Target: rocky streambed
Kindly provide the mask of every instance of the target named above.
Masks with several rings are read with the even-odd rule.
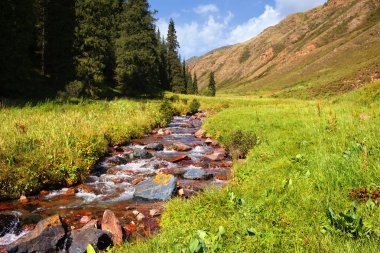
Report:
[[[218,142],[207,137],[201,129],[202,121],[205,117],[205,113],[197,113],[196,115],[176,117],[166,128],[156,130],[140,139],[135,139],[127,146],[116,146],[109,149],[109,155],[95,167],[93,172],[84,184],[71,188],[66,188],[55,191],[41,191],[38,196],[20,198],[20,200],[0,203],[0,252],[85,252],[86,246],[90,244],[101,249],[124,241],[147,236],[159,232],[159,220],[162,213],[165,201],[173,197],[188,198],[210,187],[223,187],[229,180],[232,163],[224,149],[219,146]]]

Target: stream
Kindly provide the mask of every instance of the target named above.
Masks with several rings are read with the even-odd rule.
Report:
[[[141,138],[132,140],[128,145],[109,148],[108,155],[96,165],[92,173],[84,184],[70,188],[65,188],[53,191],[41,191],[39,195],[22,200],[9,201],[0,203],[0,245],[7,245],[12,243],[34,230],[38,222],[53,215],[59,215],[70,231],[80,229],[91,220],[95,220],[100,224],[105,210],[111,210],[120,222],[124,236],[124,240],[131,240],[152,235],[159,232],[159,220],[164,208],[164,202],[173,197],[188,198],[211,187],[221,188],[228,183],[232,163],[224,149],[219,146],[218,142],[206,137],[201,128],[202,123],[207,113],[200,112],[192,116],[177,116],[164,128],[155,130]]]

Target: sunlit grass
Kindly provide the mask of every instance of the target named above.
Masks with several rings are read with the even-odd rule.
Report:
[[[327,223],[326,210],[330,207],[339,212],[350,208],[353,200],[348,196],[351,189],[359,187],[375,187],[380,185],[380,132],[379,127],[380,113],[379,100],[377,83],[364,89],[332,101],[318,101],[312,102],[292,100],[281,100],[234,98],[200,98],[202,106],[215,114],[206,120],[204,127],[210,134],[224,143],[236,129],[255,131],[262,143],[250,151],[248,158],[244,161],[235,161],[234,170],[235,177],[229,189],[245,201],[243,205],[235,205],[230,202],[227,190],[211,191],[189,200],[174,199],[168,203],[161,222],[162,232],[151,240],[124,245],[121,249],[116,247],[115,252],[172,252],[176,244],[187,245],[191,237],[195,236],[198,229],[214,233],[220,225],[227,229],[222,252],[380,252],[379,239],[375,237],[354,239],[349,236],[322,234],[322,227]],[[375,229],[380,229],[380,210],[378,206],[371,208],[364,203],[357,203],[358,213],[363,216],[365,224]],[[255,235],[247,234],[247,228],[255,230]],[[364,101],[359,101],[363,97],[369,98]],[[366,169],[364,174],[365,159]]]

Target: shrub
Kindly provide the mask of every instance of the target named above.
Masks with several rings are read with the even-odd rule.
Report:
[[[201,104],[200,103],[197,99],[193,99],[189,107],[189,113],[193,115],[193,114],[197,113],[199,109]]]
[[[65,90],[68,96],[76,98],[80,96],[81,92],[83,91],[84,85],[81,81],[76,81],[78,80],[71,82],[70,83],[66,85]]]
[[[184,98],[182,99],[181,100],[184,105],[186,105],[188,104],[188,99]]]
[[[249,131],[237,130],[231,133],[227,138],[226,145],[227,150],[229,151],[234,159],[242,159],[246,158],[247,155],[250,149],[251,149],[256,145],[258,144],[258,139],[255,133]]]
[[[168,99],[164,99],[161,104],[160,107],[159,111],[160,113],[160,123],[161,125],[165,125],[169,122],[171,121],[172,117],[176,115],[177,113],[176,109],[174,108],[172,104]]]
[[[172,102],[178,102],[180,99],[178,95],[173,95],[168,99]]]

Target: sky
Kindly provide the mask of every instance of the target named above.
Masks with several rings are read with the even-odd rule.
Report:
[[[199,56],[219,47],[240,43],[250,39],[257,35],[265,29],[278,23],[285,17],[290,14],[304,11],[322,4],[327,0],[150,0],[151,9],[159,11],[154,15],[158,19],[156,24],[159,28],[162,34],[166,36],[168,24],[171,17],[174,20],[180,45],[180,53],[183,58],[188,59],[194,56]]]

